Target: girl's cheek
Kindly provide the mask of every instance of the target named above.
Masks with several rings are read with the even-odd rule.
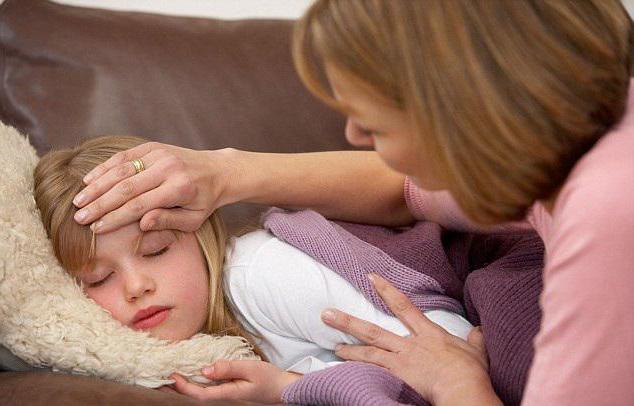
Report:
[[[95,301],[98,305],[106,310],[111,313],[112,317],[120,321],[119,312],[120,314],[119,306],[116,299],[114,290],[107,287],[103,287],[100,289],[91,289],[90,291],[86,292],[88,297]]]

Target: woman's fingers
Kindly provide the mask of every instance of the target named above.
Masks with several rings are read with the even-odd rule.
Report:
[[[174,386],[175,390],[180,393],[200,400],[221,399],[238,399],[242,390],[239,382],[228,382],[213,386],[208,386],[204,387],[194,383],[189,382],[183,377],[174,373],[171,377],[175,381]]]
[[[207,378],[215,380],[232,380],[239,379],[247,381],[253,381],[256,376],[262,372],[262,365],[267,365],[260,361],[242,360],[235,360],[231,361],[225,360],[216,361],[211,367],[203,368],[203,373]]]
[[[109,190],[115,185],[120,182],[131,177],[136,174],[135,167],[130,160],[111,169],[87,186],[73,198],[73,203],[76,207],[80,208],[85,206]],[[149,164],[145,164],[145,160],[144,165],[149,166]]]
[[[111,168],[94,180],[74,197],[73,202],[78,208],[86,207],[97,200],[97,206],[107,208],[114,206],[119,207],[127,200],[154,187],[163,181],[166,169],[161,161],[162,155],[159,151],[152,151],[140,158],[143,162],[144,170],[138,174],[132,161],[126,161]],[[76,216],[76,220],[84,225],[96,218],[85,216],[80,222],[80,217]],[[106,198],[101,198],[104,194],[115,191]],[[113,199],[117,199],[121,202],[116,204]],[[88,212],[80,209],[80,213]],[[102,215],[100,211],[92,210]]]
[[[179,201],[176,199],[187,197],[182,194],[168,191],[178,188],[173,188],[168,182],[156,188],[148,191],[128,201],[120,207],[113,209],[105,210],[106,214],[98,220],[92,230],[98,233],[105,233],[116,229],[124,225],[129,224],[142,218],[148,210],[159,207],[173,207],[177,206]],[[117,193],[113,189],[101,198],[106,199],[110,193]]]
[[[481,327],[477,326],[470,331],[467,338],[467,342],[472,345],[482,353],[486,353],[486,348],[482,331]]]
[[[352,345],[342,345],[337,348],[335,354],[338,356],[346,360],[371,363],[391,370],[396,361],[394,354],[394,352],[387,351],[374,346]]]
[[[198,399],[204,399],[204,388],[194,383],[188,382],[185,378],[177,374],[173,374],[169,377],[175,381],[173,385],[174,389],[178,392]]]
[[[98,165],[85,175],[83,179],[84,183],[88,185],[115,167],[127,162],[130,162],[134,159],[141,158],[161,144],[153,142],[149,142],[137,146],[125,151],[119,152],[114,155],[104,162]]]
[[[173,387],[169,386],[162,386],[156,389],[163,392],[173,393],[177,393],[177,392]]]
[[[124,185],[124,189],[120,191],[125,192],[133,186],[135,182],[142,173],[149,170],[154,176],[161,174],[162,172],[153,167],[161,160],[162,156],[159,151],[151,151],[148,153],[133,159],[141,159],[143,163],[144,169],[141,173],[137,174],[135,166],[131,160],[125,161],[107,170],[89,184],[74,198],[73,203],[78,207],[83,207],[95,200],[114,187]],[[128,178],[129,180],[127,185],[124,183]]]
[[[488,356],[484,339],[484,336],[482,332],[482,328],[479,326],[472,329],[467,338],[467,342],[476,350],[481,360],[487,371],[488,371]]]
[[[140,227],[144,231],[170,228],[188,232],[197,230],[210,213],[214,202],[209,196],[208,181],[204,179],[207,155],[188,150],[156,143],[147,143],[115,155],[90,175],[91,183],[75,198],[76,205],[83,206],[75,215],[75,221],[81,224],[94,224],[90,227],[99,234],[111,231],[136,221],[142,220]],[[145,169],[137,173],[130,160],[140,156],[143,161]]]
[[[326,309],[322,314],[322,320],[328,325],[352,336],[367,344],[382,348],[389,351],[397,352],[402,349],[406,342],[404,338],[388,331],[377,325],[353,316],[335,309]]]
[[[408,329],[412,333],[416,335],[443,334],[447,334],[442,328],[431,321],[415,306],[411,302],[406,295],[397,289],[391,284],[383,278],[376,274],[370,274],[369,277],[373,283],[376,290],[394,314]]]
[[[122,206],[132,199],[147,191],[155,188],[161,184],[162,179],[154,174],[158,173],[153,170],[148,170],[137,174],[133,174],[127,178],[123,177],[116,181],[107,174],[106,174],[87,187],[84,191],[87,200],[96,199],[78,211],[74,217],[77,222],[81,224],[88,224],[98,219],[105,214]],[[122,169],[126,166],[132,166],[128,164],[121,167],[114,168],[115,170]]]
[[[172,377],[175,381],[175,388],[181,393],[200,399],[244,399],[249,398],[253,382],[264,381],[268,370],[272,366],[261,361],[239,360],[228,361],[226,360],[216,361],[211,367],[203,368],[203,374],[209,379],[216,381],[227,381],[217,385],[204,387],[188,382],[176,373]]]
[[[160,208],[151,210],[144,215],[140,221],[140,229],[143,231],[180,230],[186,232],[193,232],[199,229],[204,220],[209,216],[204,210],[197,211],[179,208],[174,208],[166,209]]]

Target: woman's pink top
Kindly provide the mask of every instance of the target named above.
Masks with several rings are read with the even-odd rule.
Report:
[[[634,90],[631,89],[626,114],[620,124],[606,135],[578,161],[559,193],[551,214],[538,202],[533,206],[527,219],[544,241],[546,250],[544,273],[544,289],[540,299],[543,315],[540,331],[534,341],[535,355],[523,399],[523,405],[634,405]],[[412,213],[416,218],[434,221],[453,229],[472,230],[476,227],[466,219],[448,192],[428,192],[416,187],[410,178],[405,181],[405,198]]]

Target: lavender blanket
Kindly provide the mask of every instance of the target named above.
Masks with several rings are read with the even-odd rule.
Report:
[[[543,243],[534,232],[520,231],[516,233],[480,234],[450,232],[433,223],[419,222],[409,229],[395,230],[382,227],[329,221],[314,211],[288,212],[273,208],[264,217],[264,227],[281,239],[303,251],[341,275],[361,291],[374,304],[390,315],[389,309],[372,288],[365,275],[371,272],[379,273],[407,295],[420,310],[445,309],[465,314],[473,324],[482,326],[490,362],[490,374],[494,388],[505,404],[519,404],[533,355],[532,340],[539,328],[541,315],[538,303],[543,262]],[[356,362],[349,362],[309,374],[284,390],[284,402],[317,405],[374,405],[427,404],[409,386],[380,367]]]

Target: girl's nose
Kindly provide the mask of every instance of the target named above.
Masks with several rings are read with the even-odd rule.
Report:
[[[356,123],[352,119],[348,118],[346,124],[345,131],[345,135],[348,142],[352,145],[359,147],[373,147],[374,143],[374,140],[370,132],[369,133]]]
[[[139,270],[132,270],[125,273],[125,295],[127,301],[132,302],[146,294],[154,292],[156,288],[154,279],[148,274]]]

